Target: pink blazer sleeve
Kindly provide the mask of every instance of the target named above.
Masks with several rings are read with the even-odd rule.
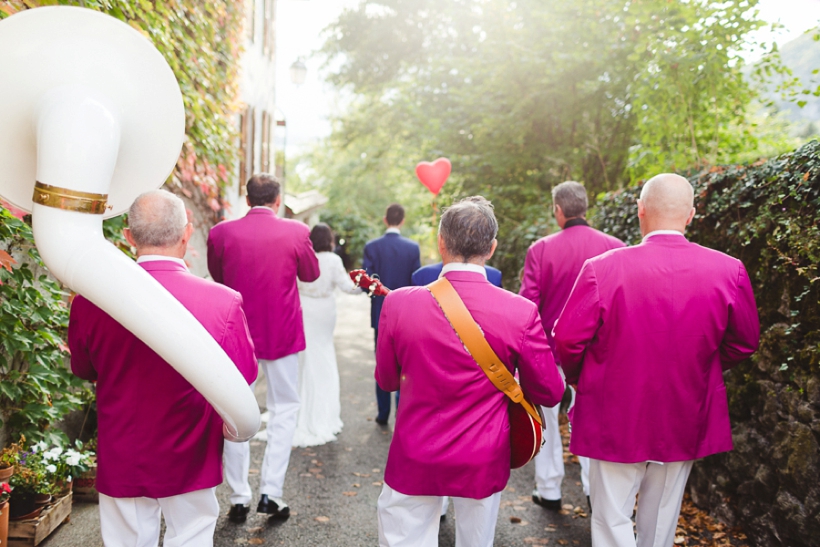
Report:
[[[258,367],[255,355],[253,342],[250,334],[245,314],[242,305],[242,296],[237,294],[229,310],[225,331],[221,344],[226,353],[249,384],[256,380],[258,373]]]
[[[534,403],[551,408],[560,402],[565,390],[565,383],[556,365],[537,311],[533,309],[522,339],[517,367],[522,388],[527,396],[531,398]]]
[[[540,290],[540,264],[531,246],[526,255],[523,278],[520,290],[519,295],[533,302],[536,306],[540,306],[541,299]]]
[[[320,273],[318,258],[309,237],[309,232],[305,231],[304,236],[297,249],[297,275],[299,280],[303,282],[310,282],[314,281],[319,277]]]
[[[88,346],[86,342],[82,319],[81,318],[86,302],[82,297],[77,296],[71,306],[68,333],[68,343],[71,356],[70,360],[72,373],[76,376],[84,380],[97,381],[97,372],[93,366],[87,350]]]
[[[759,318],[750,280],[743,264],[739,262],[736,296],[729,309],[728,325],[720,347],[720,357],[723,370],[729,370],[741,361],[753,354],[758,348],[759,344],[760,332]]]
[[[380,317],[379,324],[379,333],[377,341],[375,377],[377,383],[383,390],[391,392],[400,389],[400,376],[401,372],[396,353],[394,341],[394,334],[391,327],[390,314],[390,308],[393,301],[390,293],[385,298]]]
[[[217,243],[212,230],[209,234],[207,242],[207,263],[209,272],[213,280],[218,283],[223,283],[222,266],[222,251],[220,247]]]
[[[588,344],[592,341],[601,323],[601,311],[597,280],[594,268],[591,262],[587,260],[581,270],[565,306],[556,322],[553,332],[553,339],[557,356],[569,384],[576,384],[580,376],[584,353]]]

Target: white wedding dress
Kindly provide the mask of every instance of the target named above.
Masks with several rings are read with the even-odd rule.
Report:
[[[316,446],[335,440],[342,427],[340,397],[340,384],[333,338],[336,316],[335,288],[354,294],[362,292],[353,283],[344,269],[341,258],[333,252],[319,252],[318,256],[320,275],[316,281],[309,283],[298,282],[305,331],[306,349],[298,354],[300,403],[297,426],[292,442],[293,446]]]

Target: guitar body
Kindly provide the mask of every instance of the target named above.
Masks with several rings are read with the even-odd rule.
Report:
[[[365,270],[361,269],[349,271],[349,276],[355,285],[368,291],[368,296],[386,296],[391,291],[379,281],[377,276],[373,277],[368,276]]]
[[[511,469],[520,468],[533,459],[540,450],[543,442],[543,433],[542,426],[524,408],[521,404],[510,401],[509,406],[510,435],[511,447]],[[540,405],[531,405],[537,410],[543,421],[543,415]]]

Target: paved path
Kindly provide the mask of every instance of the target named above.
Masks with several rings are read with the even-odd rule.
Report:
[[[340,295],[338,299],[339,311],[335,338],[341,378],[343,431],[337,442],[318,447],[294,449],[285,484],[286,499],[292,507],[292,517],[284,523],[268,522],[267,518],[252,511],[245,525],[235,525],[227,521],[228,491],[224,485],[217,489],[223,516],[218,521],[215,541],[217,547],[242,545],[331,546],[377,546],[376,502],[380,491],[392,427],[381,428],[371,420],[376,415],[373,373],[374,365],[372,331],[369,327],[369,302],[365,296]],[[569,510],[563,515],[546,511],[530,501],[534,468],[530,465],[513,472],[507,489],[503,494],[497,528],[495,546],[555,545],[590,545],[589,520]],[[63,525],[42,545],[46,547],[101,547],[97,505],[75,504],[70,523]],[[564,503],[586,510],[586,501],[580,488],[578,463],[569,463],[564,484]],[[251,485],[257,493],[264,443],[252,441]],[[452,507],[440,531],[440,546],[450,547],[455,545]],[[261,387],[258,398],[264,401]]]

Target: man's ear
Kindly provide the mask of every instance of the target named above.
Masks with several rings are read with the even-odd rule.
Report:
[[[645,218],[646,213],[645,209],[645,206],[640,198],[637,201],[638,213],[638,217],[641,218]]]
[[[123,234],[126,240],[129,244],[131,246],[136,248],[136,244],[131,231],[130,228],[124,228],[123,230]]]
[[[492,243],[491,249],[488,255],[486,255],[485,260],[489,260],[493,255],[497,248],[497,243],[498,245],[497,239],[494,239]]]
[[[252,207],[251,202],[249,196],[246,196],[246,202],[249,207]]]
[[[686,221],[686,222],[687,227],[691,223],[696,212],[696,209],[693,207],[690,211],[689,215]]]
[[[190,221],[185,227],[183,236],[182,240],[182,244],[187,246],[187,244],[192,236],[194,230],[194,226]]]

